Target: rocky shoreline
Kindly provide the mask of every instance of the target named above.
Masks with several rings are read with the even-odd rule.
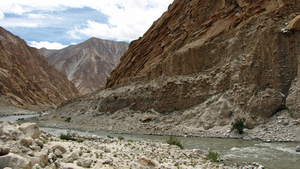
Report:
[[[61,117],[57,117],[57,114],[51,113],[43,117],[39,117],[36,119],[30,119],[42,126],[48,127],[63,128],[77,129],[85,131],[106,131],[114,133],[139,134],[156,135],[172,135],[184,137],[199,137],[218,138],[233,139],[256,140],[260,140],[264,142],[300,142],[300,120],[295,120],[291,118],[287,110],[279,112],[263,124],[257,126],[251,129],[245,129],[243,135],[231,130],[232,125],[217,126],[207,129],[201,127],[199,128],[186,123],[182,125],[178,122],[182,116],[172,116],[172,114],[159,117],[160,113],[154,113],[149,111],[145,113],[130,111],[132,110],[123,111],[117,112],[112,115],[93,116],[92,113],[77,119],[75,115],[74,116],[66,114]],[[66,117],[70,118],[70,122],[66,122]],[[143,121],[147,116],[149,119]]]
[[[244,168],[265,168],[261,165],[256,163],[236,165],[232,166],[226,166],[220,163],[213,163],[207,159],[202,150],[183,150],[174,145],[170,145],[166,143],[149,141],[141,141],[123,140],[123,138],[106,138],[93,135],[89,136],[72,133],[67,134],[71,138],[67,141],[60,137],[46,133],[40,130],[36,123],[25,123],[21,125],[17,122],[0,122],[0,168],[8,168],[19,169],[17,168],[29,169],[33,168],[35,169],[42,168],[53,169],[60,168],[64,169],[97,168],[154,168],[158,169],[163,168]]]

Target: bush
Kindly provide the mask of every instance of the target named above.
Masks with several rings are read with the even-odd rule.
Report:
[[[60,135],[60,139],[65,140],[73,140],[73,137],[75,137],[75,133],[71,133],[71,130],[69,130],[68,129],[67,134],[65,134],[61,133]]]
[[[169,140],[167,140],[167,143],[170,145],[175,145],[179,147],[180,149],[184,149],[183,145],[181,144],[180,140],[179,140],[175,137],[174,136],[170,136]]]
[[[71,117],[67,117],[65,120],[65,122],[66,122],[70,123]]]
[[[218,158],[221,156],[216,152],[209,151],[207,155],[206,153],[206,159],[211,161],[214,162],[218,162]]]
[[[120,136],[117,138],[120,140],[124,140],[124,137]]]
[[[109,135],[107,135],[107,138],[112,139],[113,139],[115,138]]]
[[[243,134],[243,130],[244,128],[248,128],[245,124],[244,126],[244,121],[240,119],[241,120],[238,120],[233,123],[232,124],[232,130],[236,130],[235,129],[240,133],[238,134]]]

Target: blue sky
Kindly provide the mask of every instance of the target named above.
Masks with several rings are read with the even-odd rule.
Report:
[[[38,0],[7,0],[0,3],[0,26],[23,39],[31,46],[39,48],[44,47],[51,49],[60,49],[69,45],[80,43],[91,37],[95,37],[112,40],[129,42],[142,36],[152,24],[156,20],[165,12],[173,0],[91,0],[53,0],[46,2]]]

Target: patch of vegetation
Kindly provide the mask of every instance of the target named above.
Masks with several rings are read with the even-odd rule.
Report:
[[[244,128],[248,128],[245,124],[244,126],[244,121],[240,119],[241,120],[236,120],[233,124],[232,122],[232,126],[231,130],[236,130],[240,133],[238,134],[243,134],[243,132]]]
[[[184,149],[183,145],[181,144],[180,140],[179,140],[175,137],[171,135],[169,139],[168,141],[167,139],[167,143],[171,145],[175,145],[179,147],[180,149]]]
[[[83,143],[85,141],[83,139],[82,139],[75,140],[79,143]]]
[[[71,117],[67,117],[65,120],[65,122],[70,123]]]
[[[65,140],[74,140],[74,138],[76,134],[75,133],[71,133],[71,130],[69,130],[68,129],[67,134],[65,134],[61,133],[60,135],[60,139]]]
[[[124,140],[124,137],[120,136],[118,136],[119,141],[120,140]]]
[[[115,138],[109,135],[107,135],[107,138],[112,139],[113,139]]]
[[[207,155],[206,153],[206,159],[211,161],[214,162],[218,162],[218,158],[221,156],[216,152],[209,151]]]

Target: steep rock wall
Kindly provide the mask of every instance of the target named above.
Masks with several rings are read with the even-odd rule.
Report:
[[[225,126],[237,119],[244,119],[249,127],[253,127],[263,123],[282,110],[287,110],[292,117],[296,119],[300,117],[299,106],[299,77],[300,34],[299,30],[290,30],[286,29],[289,23],[300,14],[299,1],[249,1],[245,0],[229,1],[222,0],[208,1],[195,0],[191,1],[187,0],[181,1],[175,0],[166,13],[163,14],[141,38],[131,43],[128,50],[121,59],[120,63],[113,72],[107,83],[107,89],[91,95],[72,100],[59,107],[57,113],[69,112],[80,116],[91,115],[95,118],[121,118],[130,116],[130,111],[139,112],[157,112],[162,120],[156,123],[169,124],[174,127],[180,125],[207,129],[217,126]],[[174,120],[163,119],[167,116]],[[129,124],[129,128],[134,126]]]
[[[51,106],[55,107],[70,98],[78,96],[79,92],[71,82],[61,73],[48,63],[42,55],[40,55],[37,49],[29,47],[24,40],[23,40],[0,27],[0,97],[10,102],[14,106],[24,108],[29,108],[35,106]]]

